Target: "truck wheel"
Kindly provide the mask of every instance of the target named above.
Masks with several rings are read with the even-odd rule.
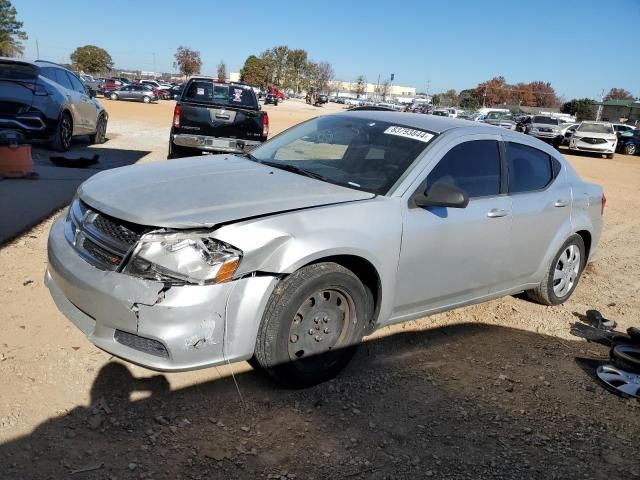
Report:
[[[526,292],[529,298],[536,302],[546,305],[552,306],[561,304],[568,300],[578,284],[579,279],[586,263],[586,257],[583,239],[580,235],[574,234],[568,238],[550,264],[545,278],[537,288],[530,290]]]
[[[52,149],[59,152],[65,152],[69,150],[73,134],[73,122],[71,117],[68,112],[63,112],[59,121],[51,143]]]
[[[335,263],[325,262],[304,267],[281,281],[276,287],[269,300],[259,328],[253,360],[279,383],[289,387],[300,388],[310,386],[332,378],[349,362],[362,338],[373,312],[372,299],[366,288],[353,272]]]
[[[170,141],[169,144],[169,149],[167,159],[174,159],[188,157],[197,156],[201,156],[202,152],[199,150],[181,146],[177,146]]]

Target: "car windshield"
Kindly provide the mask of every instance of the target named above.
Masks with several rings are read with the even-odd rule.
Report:
[[[255,109],[259,108],[255,94],[250,86],[234,84],[227,84],[215,83],[214,81],[205,79],[193,80],[188,86],[186,92],[183,97],[183,101],[191,101],[226,106]]]
[[[512,116],[510,113],[502,112],[491,112],[487,115],[486,119],[489,120],[512,120]]]
[[[267,142],[251,152],[250,158],[279,168],[293,170],[332,183],[381,195],[386,194],[397,181],[413,163],[434,137],[434,133],[397,124],[346,115],[332,115],[314,119],[293,128]]]
[[[578,132],[587,133],[592,133],[609,134],[613,133],[612,127],[606,124],[588,123],[582,123],[577,129]]]
[[[559,123],[558,119],[552,118],[553,117],[539,116],[534,116],[532,122],[532,123],[541,124],[558,125]]]

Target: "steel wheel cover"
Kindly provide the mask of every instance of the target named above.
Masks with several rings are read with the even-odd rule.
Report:
[[[609,387],[617,391],[622,394],[635,397],[640,399],[640,375],[627,372],[619,369],[610,365],[603,365],[597,368],[596,373],[599,379]]]

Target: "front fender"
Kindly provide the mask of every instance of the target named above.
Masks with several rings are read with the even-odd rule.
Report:
[[[393,288],[399,257],[402,228],[400,209],[400,199],[377,197],[373,199],[325,206],[284,213],[224,226],[214,233],[214,237],[243,250],[243,258],[235,276],[241,276],[256,272],[280,275],[289,274],[308,264],[329,257],[340,255],[351,255],[367,260],[376,270],[380,280],[382,294],[378,319],[385,319],[391,312],[393,300]]]

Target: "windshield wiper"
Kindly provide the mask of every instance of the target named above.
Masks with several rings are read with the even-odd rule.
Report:
[[[262,164],[287,171],[323,181],[329,181],[327,178],[320,174],[289,164],[284,164],[275,162],[263,161],[258,161]]]

